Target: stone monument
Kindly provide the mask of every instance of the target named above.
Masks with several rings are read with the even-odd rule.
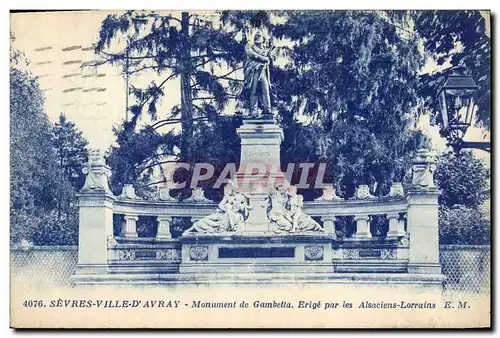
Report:
[[[237,129],[241,144],[240,164],[235,179],[228,183],[224,198],[213,213],[195,222],[182,236],[182,261],[180,265],[180,273],[219,273],[266,272],[271,273],[294,272],[332,272],[331,261],[332,257],[331,246],[332,234],[325,234],[322,227],[303,211],[303,199],[287,181],[280,167],[280,146],[283,139],[283,131],[276,122],[272,113],[270,97],[270,76],[269,67],[272,60],[272,47],[266,48],[262,32],[256,32],[253,43],[248,44],[246,48],[247,58],[244,71],[248,110],[242,126]]]
[[[394,181],[387,196],[373,196],[368,185],[359,185],[351,198],[339,197],[333,184],[324,187],[322,197],[306,203],[280,169],[280,146],[284,136],[272,113],[270,82],[270,69],[273,47],[265,45],[262,33],[258,33],[246,49],[245,81],[248,109],[242,125],[236,130],[241,142],[240,164],[235,176],[226,185],[223,199],[217,204],[206,198],[201,187],[193,188],[191,197],[180,201],[170,196],[169,184],[159,188],[154,200],[142,200],[135,192],[133,184],[126,184],[120,196],[113,196],[108,183],[111,172],[101,153],[92,152],[84,171],[87,176],[85,184],[79,193],[79,246],[78,263],[73,280],[78,284],[111,283],[204,283],[220,282],[269,283],[291,282],[394,283],[422,285],[441,288],[443,279],[439,262],[438,198],[440,194],[433,181],[435,166],[431,155],[427,149],[418,150],[412,166],[412,182],[405,190],[401,182]],[[156,217],[158,231],[154,237],[143,237],[136,231],[139,217]],[[192,225],[179,237],[173,235],[170,228],[175,217],[191,219]],[[371,222],[375,217],[386,221],[388,228],[386,235],[371,230]],[[349,216],[353,221],[353,233],[336,226],[336,219]],[[119,235],[114,235],[113,218],[115,214],[124,215],[124,228]]]

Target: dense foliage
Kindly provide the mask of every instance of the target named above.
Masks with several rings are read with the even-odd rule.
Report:
[[[455,205],[454,207],[450,208],[443,206],[439,210],[439,236],[440,244],[482,245],[486,244],[490,244],[491,231],[490,226],[491,223],[484,211],[480,209],[461,205]]]
[[[108,149],[108,164],[113,168],[112,189],[118,194],[125,183],[133,183],[139,195],[147,198],[154,194],[156,185],[167,179],[160,165],[177,162],[208,162],[215,165],[217,176],[226,163],[238,163],[240,150],[235,130],[241,123],[241,115],[244,111],[241,70],[245,58],[244,47],[253,29],[263,29],[276,39],[278,59],[271,68],[272,102],[285,135],[281,148],[282,170],[291,162],[327,163],[327,180],[333,183],[342,197],[349,198],[358,184],[369,184],[373,194],[384,195],[394,181],[404,181],[413,152],[427,142],[416,123],[423,111],[430,110],[439,122],[434,98],[449,68],[425,74],[421,72],[425,63],[432,59],[439,65],[464,65],[470,70],[480,87],[477,98],[479,123],[488,129],[490,125],[490,41],[485,13],[474,11],[228,11],[211,14],[191,12],[165,13],[127,11],[122,14],[109,15],[103,22],[95,45],[96,65],[111,64],[121,67],[125,76],[141,75],[156,76],[146,88],[131,86],[130,93],[134,101],[129,107],[130,118],[114,128],[117,143]],[[75,126],[62,115],[53,128],[49,122],[43,108],[43,97],[36,80],[30,74],[15,68],[15,62],[23,56],[18,52],[11,52],[11,205],[12,241],[27,239],[37,244],[76,243],[77,208],[72,207],[76,190],[84,183],[80,169],[87,156],[87,143]],[[444,154],[439,158],[436,178],[443,192],[440,201],[441,241],[480,243],[488,236],[487,221],[481,210],[488,175],[482,164],[469,153],[464,152],[459,156]],[[174,80],[180,83],[180,103],[166,110],[159,110],[161,100],[169,95],[164,88]],[[309,191],[305,199],[314,198],[319,191]],[[222,192],[207,190],[216,200]],[[459,218],[460,212],[467,212],[467,217]],[[201,183],[209,188],[211,181]]]
[[[422,40],[425,51],[439,66],[448,63],[452,66],[464,66],[474,78],[479,87],[475,100],[478,106],[476,116],[478,125],[487,129],[491,129],[491,41],[490,12],[473,10],[457,11],[446,10],[442,11],[415,11],[410,13],[415,26],[415,31]],[[426,101],[426,107],[431,109],[434,113],[436,120],[440,121],[436,97],[446,75],[450,74],[450,67],[441,71],[421,76],[420,93]]]
[[[68,120],[62,112],[59,117],[59,121],[54,124],[53,131],[53,143],[59,167],[63,170],[65,176],[76,190],[83,186],[85,179],[82,170],[82,164],[86,162],[88,157],[88,142],[83,136],[81,131],[76,128],[74,123]]]
[[[468,151],[463,151],[458,155],[452,151],[438,155],[435,178],[439,187],[442,191],[439,201],[439,211],[440,243],[445,244],[489,244],[490,232],[490,214],[481,206],[489,198],[490,192],[488,185],[489,173],[484,164]]]
[[[179,16],[129,12],[119,16],[111,15],[103,23],[96,49],[101,62],[128,63],[129,72],[143,72],[152,67],[163,80],[160,84],[181,77],[181,105],[160,116],[155,107],[162,94],[161,86],[152,83],[148,91],[132,89],[137,101],[131,108],[133,118],[117,130],[118,147],[111,149],[110,158],[112,167],[134,166],[124,175],[118,172],[114,179],[133,183],[147,179],[152,173],[140,169],[144,164],[148,168],[165,161],[199,161],[209,159],[211,163],[221,164],[238,161],[238,149],[234,129],[225,129],[224,137],[217,136],[224,124],[238,125],[238,117],[220,118],[220,114],[232,99],[236,107],[244,106],[239,93],[241,79],[234,76],[244,61],[243,47],[249,34],[249,27],[261,26],[292,47],[281,46],[279,55],[285,65],[272,67],[273,91],[273,105],[279,110],[280,122],[285,131],[285,142],[282,147],[282,160],[284,167],[290,162],[326,162],[330,179],[346,197],[351,196],[356,184],[372,184],[376,194],[386,193],[391,182],[402,180],[409,158],[419,143],[420,132],[412,129],[412,123],[418,116],[417,76],[425,57],[418,51],[417,42],[402,36],[395,26],[375,12],[350,11],[322,12],[306,11],[273,13],[280,23],[275,25],[266,12],[234,12],[228,11],[217,15],[203,17],[195,13],[183,13]],[[154,121],[148,128],[136,130],[135,124],[147,102]],[[180,135],[174,136],[171,131],[164,136],[152,137],[151,132],[160,134],[159,129],[177,122],[182,126]],[[127,46],[117,54],[106,50],[123,35],[127,35]],[[296,119],[299,106],[310,123],[298,123]],[[216,151],[201,151],[200,144],[211,145]],[[188,34],[183,35],[184,27],[191,27]],[[189,84],[183,83],[183,76],[189,77]]]
[[[10,131],[11,135],[10,156],[11,179],[10,184],[10,205],[11,243],[19,243],[24,240],[39,245],[76,244],[78,239],[78,212],[74,205],[76,189],[72,184],[78,184],[77,170],[81,170],[81,164],[77,161],[84,161],[85,147],[86,143],[79,132],[74,129],[74,125],[63,119],[55,126],[51,125],[43,109],[44,99],[36,79],[29,73],[16,68],[14,63],[10,69]]]
[[[475,157],[471,151],[461,151],[459,155],[453,152],[446,152],[437,157],[437,167],[435,175],[435,179],[443,193],[440,197],[440,204],[450,208],[457,204],[475,208],[480,206],[489,196],[489,184],[488,186],[489,173],[483,162]]]
[[[419,69],[423,66],[424,59],[413,40],[409,40],[399,33],[395,26],[375,12],[338,11],[332,12],[290,12],[286,23],[275,28],[277,34],[282,34],[296,43],[291,53],[291,62],[282,70],[277,69],[275,77],[278,108],[285,120],[296,113],[298,106],[291,103],[297,102],[311,122],[305,132],[314,143],[298,154],[293,137],[288,139],[293,142],[284,146],[284,155],[290,154],[288,161],[314,160],[327,163],[333,182],[344,196],[349,197],[353,194],[355,185],[372,184],[376,194],[386,193],[391,181],[401,181],[414,150],[419,146],[418,139],[419,132],[412,130],[413,122],[418,118],[419,98],[416,90]]]

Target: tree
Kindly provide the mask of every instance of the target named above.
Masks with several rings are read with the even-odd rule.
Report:
[[[83,165],[87,162],[88,156],[88,142],[83,136],[81,131],[76,128],[74,123],[66,119],[65,115],[62,112],[59,117],[59,121],[54,124],[53,131],[53,144],[58,162],[59,167],[63,170],[64,174],[76,190],[83,186],[85,179],[85,177],[82,172]]]
[[[130,107],[132,117],[115,130],[119,147],[113,147],[110,151],[111,164],[120,163],[126,167],[112,179],[119,186],[125,183],[146,182],[151,175],[155,166],[174,161],[193,163],[197,160],[192,142],[199,134],[197,129],[203,129],[205,125],[216,125],[219,113],[227,107],[230,100],[236,98],[240,90],[242,81],[234,77],[244,52],[243,44],[236,39],[237,32],[229,30],[218,24],[217,17],[188,12],[165,14],[129,11],[122,15],[110,15],[103,22],[95,50],[98,57],[97,66],[107,63],[116,64],[124,64],[126,75],[155,72],[159,80],[151,82],[147,88],[132,87],[130,92],[137,102]],[[180,81],[181,95],[181,102],[169,112],[157,112],[157,106],[164,94],[165,84],[176,80]],[[153,122],[141,130],[137,130],[137,121],[147,111]],[[114,43],[125,34],[126,45],[120,52],[111,52]],[[141,146],[136,146],[146,139],[153,143]],[[133,147],[135,156],[130,156],[128,146]],[[160,131],[166,127],[172,127],[165,134]],[[181,127],[180,134],[175,131],[179,123]]]
[[[128,136],[120,130],[115,129],[118,146],[111,146],[108,153],[108,163],[113,169],[113,174],[111,180],[112,191],[119,193],[124,183],[133,182],[137,192],[145,198],[150,192],[147,188],[166,181],[168,174],[159,169],[161,164],[175,163],[181,160],[175,155],[168,156],[164,154],[175,154],[175,148],[179,137],[173,133],[161,134],[150,128],[146,127]],[[240,154],[239,140],[236,134],[236,129],[241,123],[241,118],[220,116],[211,121],[196,126],[194,135],[190,142],[191,152],[193,158],[200,162],[213,164],[215,168],[214,177],[218,177],[226,163],[238,163]],[[190,175],[182,179],[187,181],[186,186],[190,186]],[[178,191],[181,197],[190,194],[186,191]],[[209,188],[209,183],[214,183],[214,180],[209,182],[202,182],[205,187]],[[208,192],[217,196],[218,192]],[[133,166],[127,166],[126,163],[133,163]]]
[[[491,126],[491,68],[490,11],[454,10],[443,10],[439,11],[412,11],[411,16],[414,22],[416,34],[422,38],[424,47],[427,54],[436,61],[439,66],[449,62],[450,66],[465,66],[476,81],[479,87],[475,100],[478,106],[476,117],[479,125],[489,130]],[[421,95],[426,98],[426,107],[433,111],[437,121],[440,121],[438,103],[436,99],[438,90],[442,85],[451,68],[444,69],[444,71],[421,75]]]
[[[236,61],[241,60],[243,46],[236,41],[234,32],[213,25],[213,18],[196,13],[185,12],[163,15],[156,13],[130,12],[120,15],[109,15],[102,24],[99,40],[96,45],[96,53],[101,58],[96,64],[129,62],[126,72],[130,74],[144,73],[149,70],[155,71],[162,79],[158,85],[153,81],[146,89],[132,88],[131,92],[138,102],[129,108],[133,118],[125,123],[126,129],[134,129],[139,118],[145,109],[156,122],[150,127],[156,129],[169,125],[180,123],[182,127],[182,135],[179,146],[183,157],[188,158],[190,152],[189,141],[193,134],[193,126],[195,121],[212,117],[225,108],[229,99],[234,98],[240,87],[240,81],[230,76],[238,69]],[[181,103],[172,110],[170,115],[158,120],[156,105],[164,94],[163,89],[166,83],[180,78],[181,88]],[[122,34],[127,34],[127,46],[121,51],[115,54],[107,50],[118,38]],[[229,70],[225,73],[220,73],[225,69]]]
[[[38,244],[76,244],[78,236],[78,216],[76,210],[72,205],[75,196],[75,192],[64,172],[58,165],[58,159],[53,144],[53,128],[44,111],[44,98],[36,78],[29,73],[18,68],[18,63],[20,52],[11,53],[10,80],[10,206],[11,242],[18,243],[23,239]]]
[[[439,199],[439,211],[440,243],[445,244],[488,244],[490,236],[490,222],[488,212],[484,211],[481,206],[488,197],[488,184],[489,174],[483,163],[479,160],[469,151],[462,151],[461,153],[447,152],[439,155],[437,159],[437,166],[435,178],[442,193]]]
[[[48,213],[53,210],[68,210],[74,193],[58,164],[55,151],[52,145],[51,126],[43,109],[43,95],[39,88],[38,83],[30,74],[13,67],[10,68],[10,124],[11,143],[10,147],[11,161],[11,200],[10,204],[11,238],[12,242],[18,242],[22,239],[30,240],[37,244],[53,244],[47,236],[48,232],[37,232],[40,225],[49,226],[49,224],[60,226],[69,226],[68,222],[63,224],[57,221],[47,222]],[[59,236],[65,236],[61,232]]]
[[[451,208],[455,205],[463,205],[468,207],[477,208],[488,198],[486,193],[489,187],[488,185],[489,173],[482,161],[474,157],[473,153],[469,151],[461,151],[459,155],[453,152],[447,152],[440,154],[437,158],[437,165],[435,177],[439,187],[442,191],[439,201],[441,205]]]
[[[307,157],[283,158],[290,162],[309,160],[326,162],[335,184],[348,198],[353,194],[355,186],[361,184],[374,184],[376,194],[386,193],[392,181],[401,181],[413,152],[419,145],[420,133],[413,125],[418,116],[421,103],[418,93],[418,72],[423,65],[424,55],[418,50],[416,41],[400,33],[396,26],[375,11],[294,11],[286,13],[287,19],[284,23],[273,28],[275,35],[294,42],[289,64],[282,68],[274,68],[273,76],[276,95],[275,104],[278,108],[285,128],[292,125],[297,112],[302,112],[311,123],[306,128],[315,142],[304,153]],[[286,141],[284,154],[296,154],[293,137]]]
[[[11,144],[10,148],[11,156],[11,206],[15,209],[30,209],[37,206],[50,208],[54,206],[52,179],[49,172],[56,166],[55,155],[51,143],[50,123],[43,111],[43,97],[37,82],[31,75],[16,68],[10,68],[10,94]]]
[[[173,133],[161,134],[150,128],[146,127],[137,132],[124,131],[123,126],[119,129],[115,128],[114,132],[117,138],[118,146],[111,146],[108,152],[108,162],[113,170],[113,174],[111,178],[111,188],[116,193],[120,193],[121,189],[125,183],[134,183],[137,189],[144,185],[150,183],[149,180],[153,173],[154,168],[160,164],[164,164],[175,160],[165,160],[165,155],[170,154],[174,154],[174,148],[177,138]]]

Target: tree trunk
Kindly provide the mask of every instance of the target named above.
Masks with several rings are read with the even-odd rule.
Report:
[[[181,82],[181,119],[182,133],[180,151],[181,149],[181,157],[190,161],[191,159],[191,153],[189,145],[193,134],[193,125],[192,127],[193,111],[191,85],[190,77],[192,69],[191,60],[191,51],[189,37],[189,12],[182,12],[181,25],[181,39],[182,43],[181,52],[181,72],[180,76]]]

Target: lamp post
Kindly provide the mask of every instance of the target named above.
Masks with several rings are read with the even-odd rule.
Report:
[[[478,87],[472,76],[466,75],[464,67],[455,67],[445,81],[443,86],[438,94],[442,119],[441,134],[447,138],[449,144],[457,153],[462,149],[466,148],[481,149],[490,152],[491,145],[490,142],[474,142],[462,141],[465,135],[467,130],[471,125],[475,107],[474,100],[474,95]]]

